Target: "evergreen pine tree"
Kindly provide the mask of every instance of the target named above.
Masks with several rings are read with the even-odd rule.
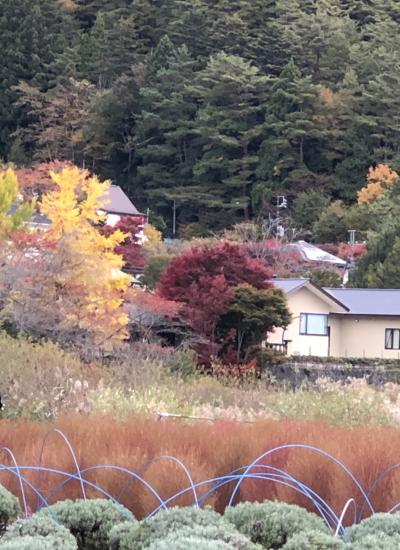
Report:
[[[19,126],[24,125],[25,113],[23,109],[17,105],[18,99],[18,93],[15,88],[21,80],[35,86],[43,90],[47,89],[53,77],[51,67],[58,49],[62,43],[61,30],[59,26],[60,19],[56,17],[49,18],[49,10],[55,10],[55,0],[16,0],[11,2],[7,0],[0,0],[0,47],[2,54],[0,58],[0,157],[7,159],[12,147],[13,133]],[[54,16],[57,11],[50,11]]]
[[[124,75],[116,80],[112,88],[97,93],[93,98],[88,109],[88,113],[83,122],[83,130],[84,140],[86,144],[85,151],[91,166],[105,179],[111,179],[119,182],[126,190],[137,198],[138,194],[137,185],[133,190],[134,158],[136,143],[135,135],[136,129],[136,122],[140,115],[140,108],[139,87],[134,75]]]
[[[166,29],[166,33],[171,39],[175,46],[186,45],[193,58],[205,60],[210,54],[212,50],[211,46],[212,42],[211,29],[210,30],[208,7],[205,0],[176,0],[172,13],[171,20]]]
[[[197,107],[187,92],[187,86],[193,82],[195,62],[184,45],[176,50],[168,38],[164,37],[150,58],[145,77],[145,81],[140,91],[142,112],[139,118],[136,132],[138,141],[137,154],[139,160],[138,173],[138,181],[143,187],[153,206],[163,214],[168,214],[173,200],[180,199],[179,215],[180,219],[184,216],[185,206],[184,196],[186,186],[192,182],[192,169],[194,161],[193,143],[194,135],[193,124]]]
[[[261,159],[258,171],[259,177],[265,181],[257,190],[258,200],[262,200],[263,196],[268,196],[272,190],[279,192],[285,191],[291,193],[301,191],[315,179],[307,164],[308,155],[312,155],[312,150],[308,151],[307,147],[310,142],[320,137],[320,131],[314,117],[317,98],[317,88],[312,83],[310,77],[303,77],[292,59],[285,67],[272,86],[268,103],[268,113],[265,126],[265,138],[262,144],[260,153]]]
[[[285,50],[289,51],[296,64],[301,70],[303,74],[311,76],[314,82],[334,87],[343,78],[349,59],[351,46],[358,40],[355,22],[346,17],[336,2],[321,0],[313,13],[306,13],[299,8],[292,13],[290,20],[283,12],[277,22],[281,25],[280,34]]]
[[[238,56],[231,56],[221,52],[211,57],[205,69],[199,73],[194,85],[191,90],[201,103],[197,116],[195,128],[201,145],[201,153],[194,167],[194,178],[201,190],[198,198],[199,206],[206,215],[205,219],[212,221],[214,225],[231,223],[249,215],[250,199],[253,187],[257,184],[258,151],[264,123],[267,77],[261,75],[258,68]]]

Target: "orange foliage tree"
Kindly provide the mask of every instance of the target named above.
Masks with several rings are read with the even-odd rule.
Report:
[[[51,162],[44,162],[36,164],[29,168],[23,167],[15,169],[14,171],[18,179],[20,192],[26,200],[30,200],[32,197],[41,196],[54,188],[55,184],[51,176],[52,172],[57,173],[68,167],[72,167],[71,163],[64,161],[55,161]]]
[[[392,186],[398,179],[398,174],[385,164],[379,164],[376,168],[370,167],[367,178],[367,185],[362,188],[358,193],[358,203],[368,205],[375,201],[384,191]]]

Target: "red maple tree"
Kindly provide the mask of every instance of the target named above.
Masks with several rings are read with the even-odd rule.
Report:
[[[218,341],[217,327],[219,320],[225,312],[233,297],[233,289],[244,282],[258,289],[266,289],[271,287],[270,279],[271,275],[270,270],[257,260],[250,258],[242,246],[225,242],[210,246],[196,246],[184,252],[172,260],[161,278],[156,292],[163,298],[182,303],[181,313],[194,332],[203,340],[196,350],[202,363],[209,363],[211,357],[216,356],[224,342]]]

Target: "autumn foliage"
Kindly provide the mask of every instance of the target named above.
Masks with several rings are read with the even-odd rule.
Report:
[[[11,234],[22,227],[23,223],[29,219],[33,212],[33,204],[19,202],[19,186],[17,178],[12,168],[4,171],[0,171],[0,238],[10,238]]]
[[[39,163],[28,167],[17,168],[14,170],[18,179],[20,191],[25,200],[29,200],[33,197],[40,196],[54,189],[55,185],[50,173],[59,173],[65,168],[71,168],[73,165],[69,161],[56,161]]]
[[[144,269],[145,261],[145,256],[143,250],[143,248],[139,242],[139,234],[143,229],[144,224],[142,218],[135,218],[131,216],[123,216],[116,224],[115,226],[104,225],[100,230],[102,235],[109,236],[116,232],[118,233],[122,232],[124,236],[123,240],[116,245],[115,249],[115,253],[123,257],[124,263],[124,270],[131,273],[137,273]]]
[[[100,212],[109,183],[102,183],[95,177],[75,167],[67,167],[58,172],[50,172],[52,184],[49,192],[43,195],[40,204],[41,212],[47,216],[51,223],[46,233],[15,231],[13,247],[7,253],[7,262],[2,265],[0,290],[3,319],[10,323],[17,331],[32,335],[50,337],[63,344],[80,342],[84,346],[108,347],[127,336],[126,329],[128,318],[123,309],[123,301],[130,279],[121,270],[124,263],[123,258],[114,251],[125,239],[125,234],[118,230],[109,235],[102,235],[98,228],[104,219]],[[9,170],[4,177],[17,179],[13,171]]]
[[[265,291],[271,287],[270,278],[272,273],[261,262],[250,257],[243,246],[224,242],[211,246],[196,246],[184,252],[171,261],[162,276],[156,292],[165,299],[176,301],[182,304],[182,314],[194,332],[199,338],[198,350],[200,362],[208,364],[212,356],[216,356],[223,350],[230,355],[227,350],[227,344],[232,338],[232,333],[226,325],[222,327],[220,323],[224,314],[235,299],[235,287],[245,284],[256,291]],[[233,345],[237,349],[241,347],[237,340],[238,334],[235,322],[235,327],[231,327],[235,334],[236,341]]]
[[[369,204],[375,201],[384,191],[392,186],[397,181],[399,176],[395,171],[391,170],[389,166],[385,164],[379,164],[376,168],[370,167],[367,178],[367,185],[358,192],[358,204]]]
[[[232,287],[242,283],[247,283],[256,288],[269,288],[271,285],[269,281],[271,273],[265,266],[258,261],[250,258],[241,246],[224,242],[213,246],[195,246],[174,259],[169,265],[160,281],[158,289],[159,293],[166,298],[173,299],[187,303],[191,301],[193,293],[199,285],[204,289],[216,279],[220,278],[226,287]]]
[[[168,300],[154,293],[148,292],[136,287],[134,287],[127,292],[126,297],[126,306],[132,327],[141,337],[145,341],[150,341],[160,327],[170,323],[170,321],[178,316],[181,307],[179,303],[174,301]]]
[[[191,424],[169,420],[160,421],[135,419],[126,423],[119,423],[106,417],[94,418],[70,416],[59,420],[55,426],[63,431],[70,441],[77,454],[77,460],[81,469],[103,464],[115,465],[139,472],[165,499],[190,486],[186,475],[176,463],[167,459],[151,461],[158,456],[174,456],[183,462],[190,472],[195,483],[227,474],[250,463],[264,452],[284,444],[306,444],[318,447],[345,464],[366,491],[387,468],[398,463],[400,448],[400,431],[394,428],[375,427],[339,428],[322,424],[272,420],[253,424],[242,424],[230,421]],[[363,500],[361,493],[349,476],[333,461],[317,452],[305,449],[282,449],[260,463],[284,470],[317,492],[339,516],[349,498],[355,498],[357,511],[360,512]],[[52,425],[23,421],[15,422],[4,420],[0,423],[0,438],[4,446],[12,450],[19,465],[40,465],[75,473],[76,469],[69,449],[58,433],[53,433],[47,437],[42,456],[41,451],[44,438]],[[137,517],[142,518],[154,510],[158,504],[157,500],[141,482],[133,480],[123,472],[105,468],[100,468],[84,473],[86,479],[100,486],[132,510]],[[292,489],[278,483],[252,479],[243,483],[235,501],[260,501],[266,499],[275,499],[303,505],[315,511],[309,500]],[[79,482],[75,480],[62,484],[65,478],[61,475],[23,470],[23,475],[52,502],[66,498],[78,498],[82,496]],[[400,501],[400,472],[397,468],[382,479],[369,495],[376,511],[386,511]],[[223,486],[205,502],[222,512],[233,490],[233,483]],[[3,471],[0,480],[18,496],[20,491],[17,477]],[[187,505],[193,504],[193,495],[190,490],[170,504]],[[25,485],[29,505],[32,510],[38,505],[37,496]],[[95,489],[87,487],[88,497],[100,496]],[[2,463],[12,465],[10,457],[4,454]],[[199,487],[199,495],[204,494],[211,486]],[[369,516],[370,510],[365,506],[363,513]]]

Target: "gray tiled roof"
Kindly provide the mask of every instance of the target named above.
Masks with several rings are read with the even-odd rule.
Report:
[[[395,315],[400,316],[400,289],[363,289],[341,288],[324,288],[325,291],[348,308],[350,314],[361,315]]]
[[[141,214],[136,208],[129,198],[119,186],[115,185],[111,185],[105,197],[104,198],[106,202],[102,210],[103,210],[109,213],[131,215],[135,216],[140,216]]]
[[[303,278],[294,279],[284,278],[275,278],[270,281],[285,293],[289,293],[300,288],[309,282],[309,279]]]

